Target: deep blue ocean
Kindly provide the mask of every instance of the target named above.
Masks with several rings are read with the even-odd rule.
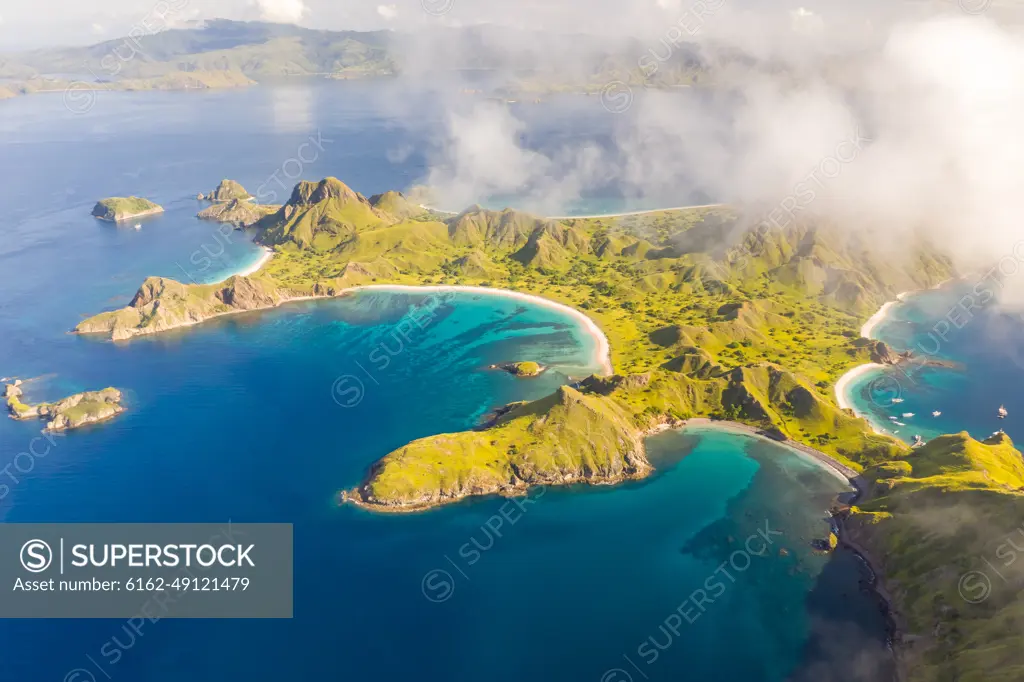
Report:
[[[1015,285],[1011,278],[1000,285],[974,277],[950,283],[940,288],[907,295],[889,310],[885,318],[871,334],[900,351],[909,350],[916,355],[913,362],[874,371],[861,377],[850,386],[850,393],[855,410],[880,428],[908,442],[917,434],[926,440],[942,434],[966,431],[980,440],[1001,429],[1018,441],[1024,438],[1020,426],[1024,403],[1024,319],[993,296],[964,298],[983,285],[995,292]],[[1000,406],[1005,406],[1009,416],[1001,420],[997,413]],[[896,417],[904,426],[896,425],[890,417]]]
[[[124,680],[209,682],[348,679],[638,682],[642,680],[872,682],[888,679],[884,621],[858,558],[841,551],[827,558],[811,551],[810,541],[828,533],[824,510],[845,484],[779,445],[716,431],[669,432],[649,439],[655,474],[643,481],[612,487],[543,490],[498,536],[486,524],[510,502],[484,498],[417,515],[375,515],[337,503],[337,491],[359,483],[371,463],[412,438],[473,427],[488,410],[511,401],[541,397],[568,379],[594,370],[591,343],[574,321],[550,310],[487,296],[366,292],[338,300],[294,303],[269,311],[226,317],[189,329],[119,344],[67,334],[82,316],[126,304],[146,275],[215,282],[259,257],[247,236],[196,221],[196,195],[228,176],[255,190],[312,138],[332,140],[298,174],[303,180],[335,175],[367,195],[418,181],[441,107],[428,96],[404,118],[379,105],[406,95],[397,84],[295,83],[229,93],[102,93],[90,112],[78,116],[62,107],[60,95],[26,97],[1,104],[0,376],[24,377],[30,401],[113,385],[126,391],[128,411],[113,421],[56,437],[44,456],[15,459],[39,433],[40,423],[0,419],[0,464],[11,478],[0,505],[3,522],[285,522],[294,523],[294,619],[273,621],[160,620],[135,635],[119,620],[0,620],[5,655],[0,677],[5,682]],[[602,139],[610,120],[568,100],[565,110],[533,109],[530,141]],[[168,209],[136,230],[98,222],[88,215],[96,198],[130,194],[149,197]],[[395,330],[405,316],[427,304],[435,309],[429,327],[409,337],[384,370],[366,361],[376,348],[395,348]],[[552,371],[529,381],[485,369],[490,363],[525,359],[552,365]],[[338,396],[339,377],[361,390]],[[571,115],[571,133],[548,130]],[[600,201],[576,209],[602,211]]]

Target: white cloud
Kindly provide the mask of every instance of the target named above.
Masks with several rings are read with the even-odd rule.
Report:
[[[391,20],[395,18],[398,13],[396,5],[392,4],[390,5],[378,5],[377,9],[377,13],[386,20]]]
[[[307,12],[307,7],[302,0],[255,0],[259,11],[260,18],[267,21],[289,23],[298,23]]]

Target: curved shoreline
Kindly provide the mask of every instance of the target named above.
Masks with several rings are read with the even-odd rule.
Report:
[[[260,246],[263,252],[258,260],[252,264],[238,271],[227,275],[221,279],[209,284],[219,284],[225,282],[232,277],[239,276],[248,276],[254,274],[261,269],[274,256],[274,251],[267,246]]]
[[[688,427],[702,428],[746,435],[776,444],[791,450],[804,459],[811,461],[819,467],[835,477],[844,481],[856,490],[860,491],[859,477],[860,473],[836,460],[824,452],[790,439],[778,440],[769,436],[759,429],[740,422],[717,420],[700,417],[695,417],[687,420],[675,428],[680,428],[684,429]]]
[[[857,412],[848,393],[849,386],[857,379],[877,369],[881,369],[883,365],[873,362],[856,366],[842,375],[837,381],[835,385],[835,393],[837,403],[840,409],[849,409]]]
[[[610,353],[610,344],[606,336],[594,320],[580,311],[568,305],[537,295],[504,289],[465,285],[370,284],[345,288],[333,295],[303,295],[287,297],[272,305],[248,309],[237,309],[220,312],[198,320],[193,320],[155,331],[142,333],[154,334],[197,325],[219,317],[276,308],[288,303],[335,298],[363,290],[386,290],[416,293],[427,291],[447,291],[510,298],[555,310],[576,320],[594,343],[592,361],[605,376],[614,374]],[[257,263],[214,284],[219,284],[234,276],[248,276],[260,270],[273,255],[273,250],[267,250]],[[76,331],[72,333],[95,333]],[[137,333],[127,338],[141,335]]]
[[[848,409],[869,422],[876,433],[881,433],[868,417],[857,412],[852,399],[848,392],[849,387],[855,380],[872,371],[884,367],[880,364],[871,362],[859,365],[852,368],[845,373],[836,381],[834,389],[837,405],[842,409]],[[860,336],[867,339],[876,340],[872,335],[875,330],[886,318],[893,307],[902,301],[911,292],[902,292],[897,295],[896,300],[886,302],[863,324],[860,330]]]
[[[386,290],[412,292],[431,291],[446,291],[481,294],[520,300],[561,312],[580,322],[583,328],[595,344],[593,359],[596,365],[600,366],[604,373],[610,375],[614,373],[610,357],[610,345],[607,338],[593,319],[571,306],[536,295],[504,289],[464,285],[424,285],[381,284],[377,285],[364,285],[345,289],[341,293],[363,290]]]

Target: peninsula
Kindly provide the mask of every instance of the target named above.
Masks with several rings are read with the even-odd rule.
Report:
[[[5,385],[5,397],[10,415],[14,419],[23,420],[38,418],[48,420],[44,428],[51,431],[71,430],[89,424],[108,420],[125,410],[121,404],[123,396],[117,389],[108,387],[103,390],[79,393],[52,403],[26,404],[21,399],[23,392],[20,381]]]
[[[101,220],[113,222],[118,222],[155,214],[163,212],[164,208],[145,198],[134,197],[116,197],[103,199],[97,202],[92,211],[91,215]]]
[[[502,406],[478,429],[428,436],[400,447],[373,464],[362,482],[340,494],[342,499],[374,511],[409,512],[487,494],[518,495],[535,485],[606,484],[644,477],[652,470],[645,450],[645,435],[702,418],[735,423],[789,443],[839,471],[862,490],[856,505],[844,510],[839,541],[865,550],[897,614],[896,650],[908,681],[931,682],[939,669],[983,675],[997,672],[1005,658],[975,651],[972,642],[1004,643],[1021,607],[1011,598],[978,606],[957,599],[959,578],[977,557],[992,556],[1024,510],[1024,470],[1019,453],[1004,433],[980,442],[963,433],[939,438],[916,450],[890,436],[874,433],[868,423],[836,401],[836,381],[851,369],[869,362],[900,362],[900,355],[860,334],[864,320],[899,292],[927,288],[956,275],[949,256],[922,239],[908,254],[893,255],[860,234],[797,221],[784,228],[757,228],[734,208],[716,206],[644,214],[554,220],[510,210],[490,211],[475,206],[455,215],[440,215],[420,208],[395,191],[367,199],[335,178],[298,183],[287,203],[255,224],[258,242],[276,253],[260,270],[213,285],[187,285],[164,278],[149,278],[128,306],[83,320],[75,330],[123,339],[198,323],[214,316],[275,306],[292,299],[343,295],[359,287],[476,287],[542,297],[588,318],[611,347],[607,376],[592,376],[538,400]]]

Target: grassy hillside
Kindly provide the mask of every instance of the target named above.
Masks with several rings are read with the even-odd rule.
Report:
[[[160,31],[130,40],[122,38],[86,47],[35,50],[8,56],[7,60],[0,60],[0,77],[23,78],[30,72],[37,74],[91,73],[105,79],[148,78],[177,72],[226,71],[242,73],[254,77],[340,73],[358,71],[368,75],[389,75],[394,69],[388,51],[388,32],[318,31],[285,24],[212,20],[199,27]],[[121,58],[133,53],[132,59]]]
[[[962,433],[938,437],[902,460],[873,467],[864,472],[872,491],[851,514],[846,524],[852,536],[871,553],[883,570],[886,586],[895,599],[905,628],[903,651],[912,682],[1015,682],[1024,678],[1024,561],[1017,562],[1024,542],[1021,520],[1024,516],[1024,461],[1005,433],[980,442]]]
[[[299,183],[286,205],[258,223],[259,240],[275,249],[275,257],[255,276],[209,286],[188,286],[165,279],[149,279],[129,307],[84,320],[78,331],[105,332],[119,338],[197,322],[210,315],[269,306],[296,295],[335,295],[352,286],[375,283],[487,285],[538,294],[584,310],[610,338],[615,375],[586,379],[535,402],[508,405],[483,429],[425,437],[385,455],[346,497],[377,510],[413,510],[481,494],[521,492],[533,484],[606,483],[645,475],[649,469],[642,437],[661,425],[699,416],[737,420],[811,446],[863,473],[869,489],[846,523],[849,535],[879,560],[907,631],[901,647],[913,682],[1024,680],[1018,594],[1024,586],[1024,573],[1007,564],[1007,537],[1018,532],[1024,512],[1024,462],[1003,434],[980,443],[963,434],[939,437],[918,451],[871,431],[866,422],[836,407],[833,384],[844,371],[880,352],[875,343],[857,337],[861,321],[899,291],[930,286],[955,274],[949,260],[923,242],[905,256],[894,256],[828,226],[800,224],[765,232],[748,229],[742,214],[720,207],[601,219],[551,220],[512,211],[488,211],[475,206],[456,216],[430,215],[394,191],[367,199],[332,177],[317,183]],[[1004,570],[1006,581],[993,575],[992,597],[972,604],[978,584],[960,584],[967,571],[992,569]]]
[[[848,368],[870,358],[870,344],[856,335],[861,318],[899,290],[928,286],[950,275],[949,263],[922,246],[916,260],[900,263],[839,232],[802,226],[764,234],[743,231],[741,217],[722,207],[605,219],[549,220],[510,210],[490,211],[476,207],[443,219],[422,211],[396,192],[366,199],[333,177],[319,182],[299,182],[287,203],[259,223],[260,241],[275,248],[276,255],[258,275],[262,296],[242,296],[249,306],[270,305],[294,295],[330,295],[359,284],[382,283],[487,285],[534,293],[583,309],[600,325],[611,341],[613,366],[627,385],[641,375],[646,387],[639,393],[619,389],[593,398],[623,412],[640,431],[672,417],[717,415],[776,429],[782,434],[820,448],[856,468],[895,456],[904,446],[871,433],[864,422],[840,411],[831,398],[833,382]],[[197,288],[163,279],[144,288],[130,307],[83,321],[78,331],[111,333],[121,338],[177,326],[230,310],[231,285]],[[408,499],[428,498],[446,482],[422,477],[426,489]],[[725,236],[734,233],[745,254],[740,260],[726,246]],[[460,480],[479,480],[468,458]],[[239,278],[248,287],[256,280]]]

